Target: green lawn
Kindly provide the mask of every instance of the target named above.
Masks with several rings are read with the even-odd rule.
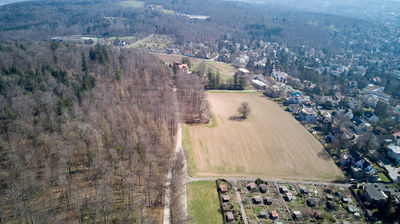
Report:
[[[127,1],[122,1],[118,3],[120,5],[124,7],[140,8],[144,7],[145,3],[141,1],[133,0],[125,0]]]
[[[378,172],[378,175],[382,182],[387,183],[391,183],[391,180],[387,177],[385,173],[381,172]]]
[[[135,40],[138,38],[134,36],[125,36],[123,37],[112,37],[108,38],[108,40],[113,41],[117,39],[122,40]]]
[[[196,182],[190,182],[188,185],[188,200],[189,214],[193,219],[192,223],[197,224],[222,224],[222,216],[219,210],[220,209],[216,185],[214,181],[200,181]]]
[[[192,145],[190,137],[190,131],[188,125],[184,124],[183,126],[182,124],[182,136],[183,134],[182,144],[185,154],[187,162],[188,170],[189,175],[192,176],[196,173],[197,169],[193,151]]]

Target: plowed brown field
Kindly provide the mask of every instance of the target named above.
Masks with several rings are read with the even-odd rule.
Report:
[[[192,148],[188,153],[192,153],[196,165],[195,176],[230,176],[259,177],[273,179],[288,179],[322,181],[332,181],[343,178],[342,172],[334,163],[318,140],[303,127],[292,115],[285,111],[276,103],[257,93],[210,93],[206,94],[211,105],[211,110],[216,119],[216,127],[201,125],[190,126],[189,129]],[[242,102],[248,102],[252,110],[250,117],[243,121],[233,121],[228,119],[233,115],[237,115],[237,109]]]

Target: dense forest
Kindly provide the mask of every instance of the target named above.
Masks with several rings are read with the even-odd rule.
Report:
[[[152,56],[135,50],[106,47],[99,45],[88,47],[50,43],[12,43],[2,42],[0,46],[0,118],[1,122],[0,149],[0,223],[135,223],[159,223],[163,201],[165,177],[173,147],[173,141],[176,130],[176,99],[173,89],[171,71]]]
[[[339,32],[346,32],[351,28],[361,29],[367,23],[360,20],[337,16],[333,16],[302,12],[262,5],[254,5],[237,2],[217,1],[207,0],[201,1],[177,0],[145,0],[145,7],[135,8],[122,6],[117,0],[98,0],[94,1],[80,0],[59,0],[54,1],[46,0],[13,4],[0,7],[0,40],[47,40],[53,36],[82,35],[92,35],[97,37],[132,36],[141,36],[155,33],[173,36],[179,44],[188,41],[215,41],[223,38],[225,34],[239,41],[250,41],[254,40],[277,41],[293,47],[298,47],[302,45],[321,46],[334,52],[341,44],[334,37]],[[168,10],[172,10],[177,13],[211,16],[206,20],[195,20],[154,9],[151,5],[159,5]],[[331,31],[334,26],[336,31]]]

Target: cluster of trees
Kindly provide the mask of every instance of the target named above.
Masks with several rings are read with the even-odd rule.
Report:
[[[207,76],[208,80],[206,87],[208,89],[216,89],[227,90],[225,89],[232,90],[244,90],[246,86],[246,78],[238,73],[234,74],[233,78],[230,78],[227,82],[223,82],[221,79],[221,75],[219,72],[209,71]]]
[[[202,80],[198,76],[193,74],[189,74],[184,71],[179,71],[176,75],[176,84],[178,100],[180,105],[181,117],[182,121],[189,123],[207,123],[210,117],[209,104],[206,98],[204,87]]]
[[[132,50],[99,46],[90,47],[65,45],[61,44],[55,47],[48,43],[25,43],[23,48],[18,44],[2,42],[0,46],[0,94],[0,210],[0,223],[100,223],[157,223],[161,214],[164,190],[165,177],[173,147],[173,139],[176,132],[176,97],[172,90],[173,82],[169,70],[153,56]]]

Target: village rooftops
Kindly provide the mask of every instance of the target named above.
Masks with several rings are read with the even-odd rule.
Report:
[[[253,83],[258,86],[263,87],[267,86],[266,85],[264,82],[254,79],[253,78],[252,83]]]
[[[307,107],[303,107],[302,109],[302,113],[307,114],[313,115],[317,113],[311,108]]]
[[[369,93],[382,93],[384,91],[384,87],[377,86],[373,84],[368,84],[363,90],[364,92]]]

